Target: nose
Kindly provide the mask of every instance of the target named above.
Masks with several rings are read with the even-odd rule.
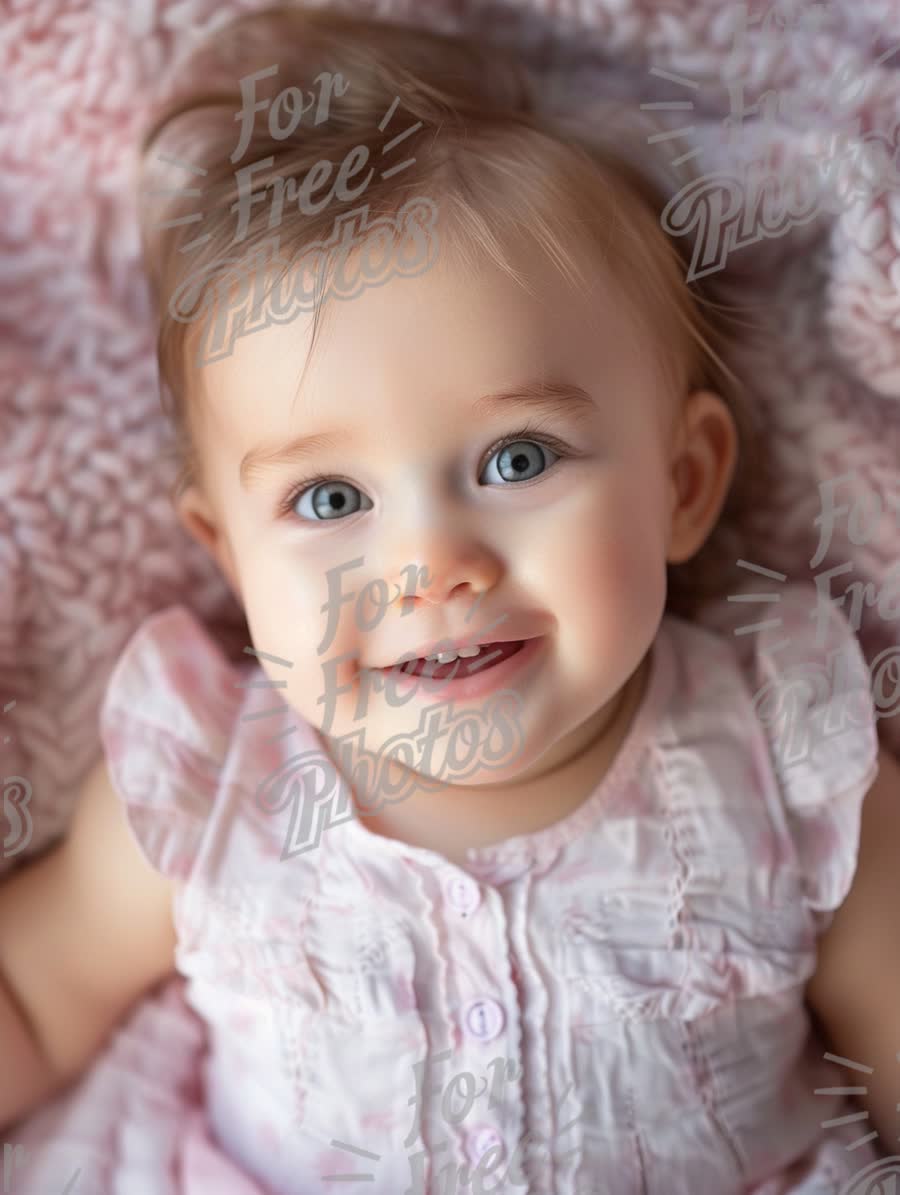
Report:
[[[502,573],[502,564],[497,554],[478,538],[462,533],[441,532],[418,538],[414,544],[408,537],[396,548],[391,567],[383,574],[395,599],[401,601],[401,608],[412,608],[407,604],[440,605],[452,602],[470,603],[496,586]]]

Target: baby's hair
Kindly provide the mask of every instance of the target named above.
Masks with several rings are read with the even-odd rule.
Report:
[[[253,191],[300,183],[323,158],[338,167],[358,145],[366,146],[373,165],[398,133],[411,129],[398,153],[383,158],[412,163],[396,173],[374,171],[362,197],[370,219],[394,217],[412,197],[435,197],[441,212],[440,253],[455,252],[472,276],[486,259],[531,291],[509,260],[513,245],[537,247],[590,303],[591,278],[576,250],[591,241],[650,340],[662,346],[661,377],[675,394],[706,387],[722,395],[735,419],[740,444],[738,465],[719,524],[693,560],[669,568],[668,609],[690,618],[700,603],[729,587],[741,546],[740,524],[763,479],[758,434],[749,394],[727,361],[735,330],[751,327],[735,314],[750,309],[715,300],[716,286],[707,279],[686,281],[691,245],[666,236],[659,219],[667,198],[648,172],[602,129],[539,113],[533,79],[513,54],[469,37],[436,33],[328,9],[278,6],[237,18],[208,38],[179,65],[176,88],[154,116],[142,142],[140,177],[142,243],[160,321],[157,347],[164,408],[174,424],[179,471],[172,494],[203,478],[189,365],[200,324],[173,317],[169,305],[191,278],[204,278],[193,297],[199,306],[223,295],[215,263],[235,258],[235,204],[241,194],[231,156],[238,141],[242,78],[261,72],[254,84],[256,101],[273,100],[289,86],[308,96],[322,76],[341,80],[330,89],[328,117],[317,124],[306,111],[290,135],[273,137],[265,110],[258,116],[239,166],[272,158],[271,167],[253,172]],[[305,247],[330,239],[336,216],[350,205],[330,202],[313,214],[285,205],[277,231],[285,270],[300,260]],[[269,204],[253,204],[236,258],[245,261],[273,236]],[[201,170],[203,199],[150,200],[151,191],[197,188]],[[202,211],[203,244],[184,254],[184,246],[199,239],[196,212]],[[316,290],[312,345],[319,332],[322,309]]]

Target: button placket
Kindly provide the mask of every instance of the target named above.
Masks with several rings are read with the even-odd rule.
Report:
[[[474,1123],[454,1124],[451,1131],[460,1164],[472,1183],[476,1174],[487,1184],[481,1190],[502,1190],[506,1168],[511,1164],[506,1132],[514,1133],[517,1125],[505,1123],[512,1113],[501,1092],[496,1098],[496,1114],[504,1123],[493,1123],[486,1101],[494,1098],[498,1084],[495,1066],[505,1066],[509,1078],[509,1060],[492,1057],[501,1050],[508,1029],[515,1024],[516,982],[507,984],[504,976],[497,974],[497,954],[510,954],[505,903],[488,880],[483,882],[461,869],[448,867],[441,879],[440,892],[445,912],[444,917],[450,939],[458,935],[463,952],[467,941],[477,946],[475,966],[465,972],[465,993],[456,992],[460,998],[456,1019],[463,1041],[457,1045],[458,1071],[478,1076],[487,1063],[487,1087],[482,1090],[481,1117],[475,1111]],[[519,1115],[513,1110],[511,1119],[518,1123]],[[454,975],[450,988],[456,987]]]

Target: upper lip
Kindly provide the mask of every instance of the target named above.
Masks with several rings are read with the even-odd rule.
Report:
[[[541,632],[536,632],[532,629],[520,628],[511,619],[496,623],[498,629],[494,634],[489,630],[482,634],[473,634],[457,638],[446,638],[423,645],[405,652],[386,663],[369,665],[373,668],[390,668],[399,663],[435,655],[439,652],[456,651],[460,648],[485,645],[494,643],[519,642],[538,637]]]

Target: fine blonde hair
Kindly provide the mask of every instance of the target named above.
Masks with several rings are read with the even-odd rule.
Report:
[[[718,526],[692,561],[669,567],[668,609],[691,618],[700,603],[727,586],[742,543],[740,523],[763,478],[757,428],[749,396],[727,360],[742,309],[715,299],[716,285],[708,279],[686,281],[690,244],[668,237],[659,220],[666,198],[652,178],[596,127],[577,130],[540,111],[534,86],[524,66],[508,52],[469,37],[436,33],[329,9],[277,6],[234,19],[193,50],[176,72],[177,85],[154,115],[141,142],[139,193],[143,253],[156,305],[159,327],[157,349],[163,407],[173,424],[178,472],[172,496],[202,479],[190,368],[198,324],[172,315],[172,295],[184,295],[192,278],[198,310],[222,294],[219,261],[247,260],[271,236],[269,204],[254,204],[236,254],[234,205],[240,192],[233,160],[243,100],[240,79],[276,66],[254,82],[256,100],[273,102],[289,86],[312,98],[316,81],[329,72],[344,83],[332,89],[327,118],[316,124],[311,104],[289,136],[274,136],[264,111],[258,116],[239,166],[272,158],[270,167],[253,175],[254,190],[300,183],[323,158],[338,167],[357,146],[366,146],[375,171],[361,198],[372,218],[393,217],[416,196],[434,197],[442,216],[441,252],[450,232],[453,247],[472,268],[486,259],[529,288],[509,260],[510,246],[525,235],[586,298],[591,280],[576,252],[588,239],[599,252],[623,297],[664,352],[663,373],[678,393],[708,387],[723,396],[735,420],[740,446],[737,467]],[[333,201],[314,214],[286,205],[276,232],[286,261],[297,261],[306,246],[327,241],[347,204]],[[400,154],[381,154],[399,132],[409,129]],[[410,161],[402,171],[378,173],[378,161]],[[321,302],[314,304],[313,345],[319,329]],[[202,245],[183,253],[202,228]]]

